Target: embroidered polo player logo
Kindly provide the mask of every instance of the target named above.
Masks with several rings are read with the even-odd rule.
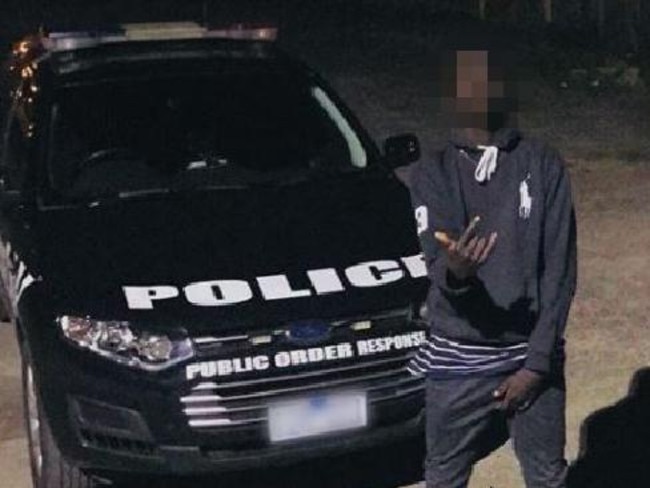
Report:
[[[520,184],[519,188],[520,198],[519,213],[519,217],[523,219],[528,219],[530,216],[532,205],[533,198],[530,195],[528,181],[530,178],[530,172],[526,177]]]

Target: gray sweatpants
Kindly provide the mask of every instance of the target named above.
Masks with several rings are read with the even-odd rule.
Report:
[[[496,404],[493,399],[493,392],[508,376],[497,376],[439,380],[428,378],[426,399],[427,403],[427,455],[425,465],[426,488],[466,488],[474,464],[511,439],[524,476],[527,488],[566,488],[567,464],[564,457],[565,437],[565,390],[563,377],[548,381],[539,397],[527,410],[508,415],[496,409]]]

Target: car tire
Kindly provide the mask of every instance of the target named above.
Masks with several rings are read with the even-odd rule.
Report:
[[[48,420],[41,406],[33,376],[32,364],[23,353],[22,368],[24,413],[28,437],[29,454],[33,488],[96,488],[107,484],[99,483],[80,469],[67,461],[58,448],[52,434]]]

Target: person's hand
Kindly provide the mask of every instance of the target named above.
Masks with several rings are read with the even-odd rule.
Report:
[[[474,235],[476,226],[480,220],[481,217],[475,216],[457,241],[451,240],[445,232],[435,232],[434,236],[442,245],[447,253],[447,262],[448,268],[458,280],[464,280],[474,275],[479,267],[485,262],[491,253],[496,243],[497,233],[493,232],[487,237],[479,237]]]
[[[543,377],[542,374],[523,368],[507,378],[498,389],[494,391],[493,395],[495,400],[499,402],[498,407],[501,410],[511,412],[515,410],[521,411],[529,407],[535,399],[541,389]]]

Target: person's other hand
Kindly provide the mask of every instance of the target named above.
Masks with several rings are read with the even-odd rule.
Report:
[[[464,280],[474,275],[479,267],[485,262],[490,255],[496,243],[497,233],[493,232],[487,237],[479,237],[474,235],[476,227],[481,217],[475,216],[457,241],[450,239],[445,232],[435,232],[434,236],[441,244],[447,252],[447,262],[448,268],[458,280]]]
[[[499,402],[498,409],[505,411],[524,410],[530,406],[535,399],[541,388],[543,377],[541,374],[525,368],[522,368],[514,374],[507,378],[497,390],[493,393],[494,399]]]

